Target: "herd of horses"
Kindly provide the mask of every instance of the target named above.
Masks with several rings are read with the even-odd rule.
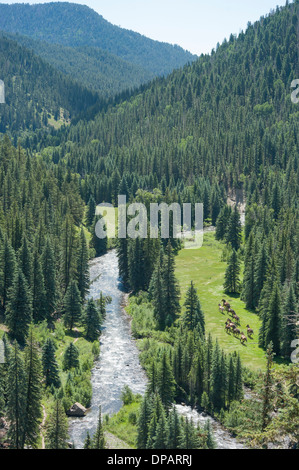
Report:
[[[244,333],[240,328],[241,323],[240,319],[234,310],[232,309],[230,304],[224,299],[221,300],[222,304],[220,302],[219,306],[219,310],[224,316],[226,312],[233,318],[228,318],[225,324],[225,329],[228,334],[233,334],[237,338],[239,338],[242,345],[248,342],[248,339]],[[247,334],[250,339],[252,339],[254,332],[251,327],[247,324]]]

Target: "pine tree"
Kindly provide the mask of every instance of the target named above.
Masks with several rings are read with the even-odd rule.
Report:
[[[228,225],[232,212],[232,210],[230,206],[225,205],[221,210],[217,219],[216,224],[216,232],[215,236],[217,240],[223,240],[226,238],[226,234]]]
[[[91,245],[95,250],[96,254],[96,256],[101,256],[107,253],[108,241],[108,240],[107,236],[103,238],[99,238],[97,235],[96,230],[96,226],[99,220],[102,219],[102,216],[95,216],[94,219],[91,231],[92,234]],[[106,231],[106,226],[104,223],[104,231]]]
[[[49,319],[53,312],[55,311],[57,298],[56,273],[55,266],[55,258],[53,249],[50,241],[47,237],[41,260],[43,273],[46,296],[47,318]]]
[[[57,362],[55,356],[55,346],[53,340],[50,338],[48,338],[45,343],[43,347],[42,355],[43,375],[45,376],[45,380],[46,386],[54,386],[55,388],[59,388],[61,384],[59,376],[59,370]]]
[[[118,238],[117,243],[117,252],[118,260],[119,274],[122,280],[125,285],[128,285],[129,281],[129,277],[128,258],[128,246],[129,242],[127,238]]]
[[[26,399],[26,406],[24,412],[24,428],[22,438],[22,447],[27,446],[33,448],[37,447],[40,432],[39,427],[40,421],[42,416],[41,407],[42,389],[41,391],[42,371],[42,367],[37,343],[33,331],[33,327],[31,326],[29,333],[25,350],[25,367],[26,383],[25,387]]]
[[[88,226],[91,226],[93,222],[95,216],[96,208],[96,203],[93,197],[94,196],[90,196],[87,207],[86,222]]]
[[[181,421],[179,416],[175,407],[174,407],[170,410],[168,418],[168,435],[167,448],[173,450],[179,449],[181,438],[182,429],[181,428]]]
[[[100,406],[99,411],[98,424],[96,432],[93,438],[93,449],[104,449],[105,447],[105,441],[104,437],[102,420],[101,415],[101,408]]]
[[[84,449],[91,449],[92,447],[92,442],[89,432],[87,431],[86,439],[85,440],[84,445]]]
[[[240,356],[238,353],[236,365],[235,382],[235,400],[241,401],[242,400],[244,395],[243,392],[243,376],[241,360]]]
[[[166,449],[167,447],[168,435],[169,434],[167,421],[165,411],[163,410],[160,417],[159,418],[157,423],[155,439],[154,440],[154,444],[153,448],[156,449]]]
[[[9,358],[7,384],[7,389],[9,392],[7,396],[7,417],[10,423],[9,427],[8,436],[12,447],[18,449],[22,448],[22,437],[24,432],[26,401],[26,378],[24,362],[17,343],[15,340],[9,355]]]
[[[83,318],[83,322],[85,330],[85,334],[86,338],[90,341],[95,341],[99,338],[101,330],[101,319],[99,310],[96,305],[93,299],[89,299],[87,304]]]
[[[35,249],[33,256],[32,282],[32,289],[31,287],[32,295],[32,307],[33,319],[36,323],[42,321],[47,318],[48,308],[47,303],[46,292],[43,273],[41,264],[39,256],[37,249]]]
[[[150,365],[149,371],[148,376],[149,374],[149,378],[147,386],[147,394],[149,394],[149,395],[157,393],[158,388],[157,377],[157,369],[156,362],[157,361],[153,360]]]
[[[211,400],[214,406],[218,411],[225,407],[226,396],[226,364],[223,352],[221,352],[218,341],[216,343],[213,354],[212,373],[211,372],[212,391]]]
[[[80,363],[79,362],[79,350],[73,342],[72,343],[71,341],[65,350],[63,358],[63,369],[64,371],[69,370],[73,368],[78,368]]]
[[[236,384],[235,371],[235,367],[234,362],[232,357],[231,355],[229,360],[228,379],[228,402],[229,404],[235,400],[236,390]]]
[[[168,359],[165,351],[164,350],[161,360],[158,365],[157,374],[157,381],[158,391],[161,398],[162,403],[166,408],[170,408],[173,402],[175,393],[175,383],[172,370]]]
[[[148,435],[148,430],[151,411],[147,394],[143,399],[141,404],[140,407],[137,425],[137,449],[146,449],[147,445]]]
[[[259,332],[259,346],[263,348],[267,347],[266,338],[267,323],[269,318],[268,313],[271,297],[273,293],[275,285],[278,281],[278,273],[276,256],[274,252],[272,252],[272,257],[271,255],[266,278],[260,297],[259,307],[258,307],[262,322]]]
[[[208,419],[204,427],[204,431],[206,432],[206,444],[208,449],[216,449],[217,447],[217,446],[213,433],[210,419]]]
[[[266,313],[266,321],[265,340],[266,344],[270,344],[272,341],[272,347],[275,354],[279,355],[280,351],[281,325],[281,302],[279,288],[276,282],[273,292],[271,296],[270,301],[269,307]]]
[[[68,438],[68,421],[64,409],[60,400],[56,399],[52,410],[48,418],[46,425],[46,447],[50,449],[66,449],[68,446],[67,442]]]
[[[254,308],[257,308],[259,304],[260,298],[261,293],[265,282],[268,268],[268,255],[265,241],[263,241],[258,251],[255,265],[254,282],[254,287],[253,304]]]
[[[202,395],[201,402],[201,406],[206,413],[209,409],[209,399],[208,394],[204,391]]]
[[[165,291],[165,304],[166,326],[171,326],[175,320],[180,311],[180,302],[179,304],[180,294],[179,286],[175,274],[175,263],[173,251],[170,241],[169,241],[166,249],[165,260],[165,265],[163,271],[163,283]]]
[[[149,289],[150,300],[151,300],[154,310],[154,314],[159,326],[159,330],[164,330],[166,325],[166,315],[165,292],[165,288],[163,280],[162,271],[161,261],[159,257],[151,279]]]
[[[208,338],[205,344],[205,348],[204,367],[204,385],[205,391],[206,391],[209,398],[210,398],[211,394],[211,383],[212,375],[213,353],[213,344],[211,335],[209,332]]]
[[[275,354],[273,350],[273,345],[271,342],[268,346],[266,355],[267,361],[266,371],[264,383],[262,390],[262,398],[263,402],[262,415],[262,430],[265,430],[270,420],[270,414],[272,410],[273,392],[273,376],[272,372],[273,362],[274,356]]]
[[[241,299],[245,301],[247,310],[254,308],[254,288],[255,282],[254,284],[255,268],[255,259],[256,255],[255,250],[254,236],[253,231],[251,231],[246,246],[244,267],[244,271],[243,286],[242,290]]]
[[[0,247],[0,297],[2,300],[2,305],[5,310],[6,307],[9,289],[12,285],[15,278],[15,273],[17,265],[16,257],[15,252],[10,243],[7,237],[8,236],[4,236],[4,240]]]
[[[29,248],[28,243],[26,236],[23,237],[22,245],[19,251],[19,266],[23,273],[29,286],[33,285],[32,284],[32,279],[33,263],[32,254]]]
[[[283,314],[282,325],[282,353],[285,358],[290,358],[291,354],[293,350],[291,346],[293,340],[297,339],[297,335],[295,318],[295,314],[298,310],[295,294],[295,289],[292,283],[287,290],[285,299],[282,310]]]
[[[20,343],[24,343],[25,339],[28,334],[30,324],[32,320],[32,301],[30,291],[24,275],[19,268],[17,269],[13,283],[8,293],[7,314],[6,323],[9,328],[11,336],[16,339]]]
[[[231,244],[233,250],[238,251],[241,245],[242,239],[242,228],[241,224],[240,215],[238,211],[237,207],[236,205],[233,211],[229,220],[226,235],[226,241]]]
[[[129,282],[130,286],[134,293],[136,293],[144,289],[144,279],[143,275],[144,257],[142,242],[140,238],[138,238],[129,240],[128,251],[128,266]]]
[[[68,327],[71,331],[76,324],[81,318],[82,312],[81,298],[77,283],[73,280],[68,287],[64,299],[64,307],[65,311],[63,319],[65,325],[67,329]]]
[[[239,293],[240,291],[240,262],[237,253],[234,249],[232,253],[225,273],[225,277],[224,288],[227,293]]]
[[[191,284],[187,291],[184,305],[185,307],[185,311],[182,318],[183,324],[185,328],[192,330],[197,330],[200,334],[203,338],[205,334],[205,324],[204,315],[202,311],[199,299],[197,295],[197,291],[194,287],[193,281],[191,281]]]
[[[78,286],[81,296],[82,301],[85,299],[87,294],[88,294],[90,281],[88,259],[89,259],[88,248],[83,228],[82,227],[80,234],[79,240],[79,244],[77,256],[77,276]]]
[[[199,449],[200,447],[199,437],[198,437],[196,428],[194,426],[192,419],[190,421],[187,417],[183,423],[182,428],[182,432],[180,442],[180,448],[183,449],[189,450],[190,449]]]
[[[65,220],[62,226],[60,245],[61,249],[60,260],[60,283],[65,293],[71,281],[76,273],[76,242],[77,244],[76,235],[76,231],[74,223],[72,216],[68,214],[65,218]]]

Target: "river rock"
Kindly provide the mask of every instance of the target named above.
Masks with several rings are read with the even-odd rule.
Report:
[[[82,405],[80,403],[76,402],[67,412],[68,417],[69,416],[76,417],[84,417],[86,413],[87,409]]]

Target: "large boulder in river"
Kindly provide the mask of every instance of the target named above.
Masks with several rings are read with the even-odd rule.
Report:
[[[87,410],[84,406],[77,402],[67,411],[67,415],[69,416],[76,417],[81,417],[85,416]]]

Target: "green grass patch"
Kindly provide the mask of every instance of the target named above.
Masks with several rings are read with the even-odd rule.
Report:
[[[239,296],[230,296],[226,294],[223,289],[224,276],[227,264],[221,261],[222,252],[224,245],[216,240],[214,233],[204,233],[204,245],[196,250],[188,250],[184,249],[180,251],[176,259],[176,275],[180,284],[182,297],[181,304],[183,305],[186,292],[192,279],[198,292],[202,308],[205,314],[206,328],[207,332],[211,332],[213,338],[218,339],[221,346],[226,352],[231,353],[235,351],[239,352],[245,366],[255,370],[260,369],[264,369],[266,363],[264,350],[258,347],[258,334],[260,326],[260,320],[257,314],[246,309],[244,303],[240,300]],[[241,325],[240,329],[247,335],[246,325],[249,324],[254,331],[253,339],[248,339],[247,345],[242,346],[239,340],[232,335],[228,335],[225,331],[225,323],[228,317],[227,313],[224,315],[219,312],[218,305],[224,298],[229,301],[241,320]]]
[[[132,448],[136,448],[137,434],[137,422],[140,404],[142,399],[140,395],[135,395],[132,403],[123,406],[120,411],[111,417],[107,417],[104,421],[104,430],[109,432],[117,437],[123,441],[127,444]]]

